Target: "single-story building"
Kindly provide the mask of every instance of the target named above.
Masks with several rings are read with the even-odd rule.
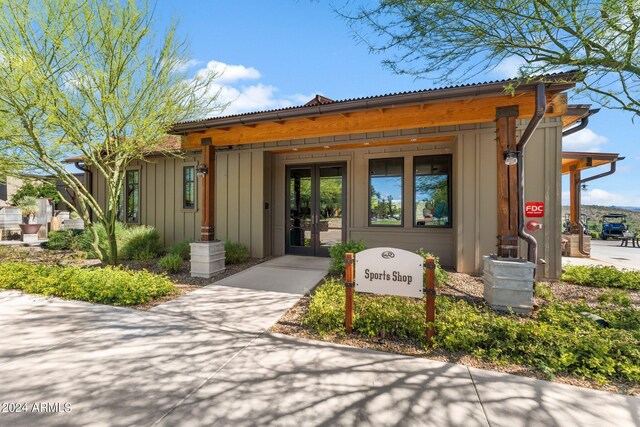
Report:
[[[508,80],[334,101],[320,95],[301,106],[179,123],[172,128],[173,142],[166,147],[180,150],[181,156],[168,155],[161,150],[127,169],[121,219],[128,223],[154,225],[166,244],[184,240],[230,240],[247,244],[253,257],[276,256],[287,254],[326,256],[331,245],[346,240],[362,240],[368,247],[391,246],[414,251],[421,248],[438,256],[442,264],[466,273],[481,273],[484,255],[502,252],[511,255],[515,246],[526,255],[526,245],[517,242],[518,211],[516,165],[506,160],[515,152],[519,137],[536,111],[536,89],[544,89],[544,116],[533,131],[525,151],[525,201],[543,202],[542,229],[533,233],[538,245],[538,277],[557,278],[561,272],[561,221],[562,132],[582,117],[568,106],[566,91],[574,86],[573,73],[558,73],[536,81],[520,82]],[[105,199],[104,182],[94,173],[90,183],[101,204]],[[505,92],[506,85],[514,85],[513,91]]]

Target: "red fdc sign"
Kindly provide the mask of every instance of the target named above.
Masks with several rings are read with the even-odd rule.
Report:
[[[543,217],[544,215],[544,202],[526,202],[525,205],[525,216],[528,217]]]

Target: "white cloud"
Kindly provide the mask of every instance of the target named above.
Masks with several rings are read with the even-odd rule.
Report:
[[[600,189],[595,188],[593,189],[582,190],[581,195],[581,202],[583,205],[620,206],[625,206],[632,205],[630,199],[625,196]],[[562,191],[562,205],[569,205],[570,201],[570,191]]]
[[[514,56],[503,59],[492,71],[495,74],[500,78],[514,78],[518,76],[520,67],[521,67],[525,64],[525,60],[517,56]]]
[[[203,62],[195,59],[191,59],[181,63],[176,69],[179,72],[184,72],[201,64]]]
[[[218,94],[219,104],[229,104],[222,112],[213,112],[212,115],[230,115],[248,112],[283,108],[302,105],[311,99],[316,95],[306,95],[298,93],[292,94],[281,94],[279,88],[260,81],[262,74],[255,68],[242,65],[231,65],[216,61],[209,61],[206,66],[196,71],[196,75],[203,77],[211,73],[217,74],[209,93],[213,95]],[[247,85],[247,81],[254,81]]]
[[[234,83],[241,80],[258,80],[261,76],[260,72],[256,69],[252,67],[246,67],[242,65],[231,65],[216,61],[209,61],[205,68],[198,70],[197,74],[200,76],[211,73],[217,74],[216,82],[219,84],[227,84]]]
[[[592,152],[600,152],[600,145],[604,144],[608,142],[608,138],[597,134],[590,129],[586,128],[578,132],[563,138],[562,143],[562,151],[569,151]]]

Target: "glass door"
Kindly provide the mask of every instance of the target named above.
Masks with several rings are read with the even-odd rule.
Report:
[[[346,233],[345,224],[346,213],[345,209],[345,174],[346,168],[344,164],[313,164],[287,167],[287,207],[286,252],[290,254],[317,256],[329,256],[329,250],[333,245],[344,241]]]

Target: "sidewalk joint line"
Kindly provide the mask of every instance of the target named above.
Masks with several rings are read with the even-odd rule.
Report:
[[[475,381],[471,372],[468,366],[466,366],[467,371],[472,382],[478,401],[480,404],[486,421],[488,426],[491,427],[491,424],[489,420],[488,415],[478,391]]]
[[[184,397],[175,405],[171,408],[163,415],[150,426],[152,427],[157,426],[161,422],[184,403],[187,400],[218,374],[222,370],[238,356],[254,343],[258,339],[263,335],[265,331],[262,331],[259,335],[255,337],[245,346],[228,359],[225,363],[212,373],[191,391]]]

